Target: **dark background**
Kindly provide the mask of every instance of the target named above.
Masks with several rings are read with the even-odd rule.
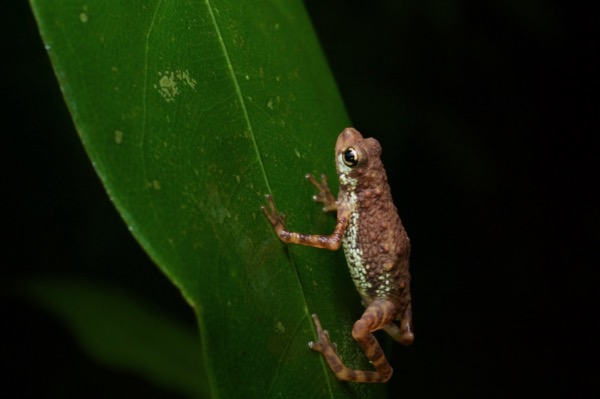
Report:
[[[356,129],[379,139],[396,201],[413,243],[412,269],[416,342],[411,348],[393,347],[395,375],[389,397],[598,397],[598,255],[600,244],[600,220],[597,159],[600,110],[598,9],[551,1],[326,1],[311,0],[306,2]],[[158,397],[169,395],[141,380],[98,365],[87,359],[62,324],[18,296],[18,281],[40,275],[91,277],[133,290],[194,327],[193,316],[176,291],[140,249],[109,202],[83,150],[66,109],[27,2],[2,2],[1,120],[2,243],[0,247],[2,332],[0,381],[4,390],[18,392],[18,396],[76,397],[93,391],[116,397],[133,396]]]

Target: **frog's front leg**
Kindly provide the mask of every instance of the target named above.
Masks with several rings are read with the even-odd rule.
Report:
[[[349,212],[345,210],[338,211],[336,227],[331,235],[309,235],[288,231],[285,226],[285,215],[278,212],[275,206],[272,196],[268,195],[266,197],[270,208],[261,205],[261,209],[273,227],[279,239],[285,243],[291,243],[320,248],[335,250],[339,249],[342,241],[342,237],[348,224],[348,220]]]
[[[327,333],[322,328],[317,315],[312,315],[319,338],[318,342],[310,342],[309,347],[313,350],[321,353],[338,379],[355,382],[382,383],[389,381],[393,371],[385,356],[381,347],[373,335],[372,332],[383,328],[394,320],[396,307],[393,303],[387,300],[377,300],[369,305],[361,317],[354,325],[352,335],[377,371],[368,371],[351,369],[347,367],[337,353],[335,346],[331,342]]]

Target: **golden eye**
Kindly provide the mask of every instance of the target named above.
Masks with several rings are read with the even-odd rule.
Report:
[[[343,162],[349,167],[353,167],[357,165],[359,160],[357,151],[352,147],[349,147],[344,151],[343,156]]]

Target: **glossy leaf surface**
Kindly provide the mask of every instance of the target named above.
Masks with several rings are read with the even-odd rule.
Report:
[[[319,356],[307,349],[307,342],[315,337],[309,314],[317,312],[348,363],[364,368],[369,367],[350,335],[352,323],[359,315],[359,298],[354,291],[341,254],[309,248],[286,248],[278,241],[260,211],[266,193],[273,193],[279,208],[287,213],[289,227],[297,231],[326,233],[332,229],[334,218],[320,213],[310,199],[314,191],[302,178],[306,172],[327,173],[334,182],[333,150],[337,134],[350,123],[301,1],[226,2],[222,1],[163,1],[91,1],[83,3],[68,1],[31,1],[42,35],[81,139],[110,197],[139,242],[182,293],[196,312],[213,397],[373,397],[384,392],[381,386],[338,383]]]

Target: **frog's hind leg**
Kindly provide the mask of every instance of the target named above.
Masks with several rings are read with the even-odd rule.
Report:
[[[381,300],[371,303],[362,316],[354,325],[352,332],[353,337],[358,343],[366,356],[373,365],[377,371],[354,370],[347,367],[337,353],[334,346],[330,341],[328,335],[322,328],[317,316],[313,314],[313,319],[316,326],[319,339],[316,343],[309,343],[310,348],[321,353],[338,379],[356,382],[387,382],[390,378],[393,371],[386,358],[381,347],[373,335],[372,332],[383,328],[391,322],[395,316],[395,305],[388,301]]]
[[[384,331],[388,334],[395,340],[399,342],[404,345],[409,345],[413,343],[414,339],[414,334],[412,330],[412,315],[411,304],[409,303],[405,312],[400,320],[400,325],[395,324],[397,323],[392,322],[383,327]]]

